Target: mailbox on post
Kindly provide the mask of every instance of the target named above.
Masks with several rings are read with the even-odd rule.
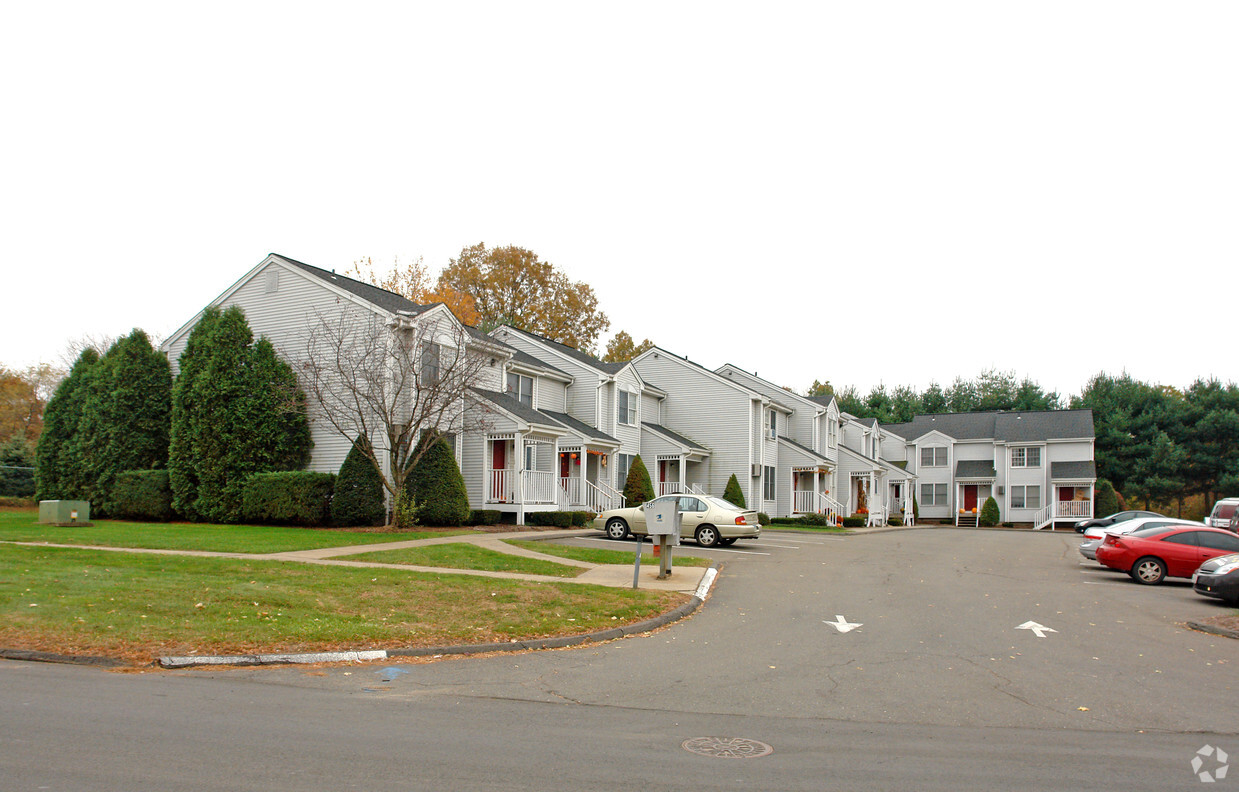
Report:
[[[656,499],[643,505],[647,532],[658,545],[660,560],[660,567],[658,579],[663,580],[670,576],[672,569],[670,548],[680,544],[681,514],[678,507],[678,497]]]

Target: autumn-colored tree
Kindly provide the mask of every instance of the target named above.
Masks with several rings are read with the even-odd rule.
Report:
[[[600,334],[610,327],[610,320],[598,308],[598,300],[591,287],[583,282],[574,282],[550,263],[543,261],[532,251],[511,245],[489,249],[480,243],[462,250],[460,256],[452,260],[439,276],[436,289],[442,293],[449,289],[472,296],[480,318],[478,326],[485,330],[505,324],[536,333],[555,341],[586,352],[592,351]]]
[[[602,360],[609,363],[620,363],[632,360],[654,346],[653,342],[647,338],[639,344],[635,344],[633,338],[627,332],[620,330],[609,342]]]
[[[372,259],[368,257],[354,262],[351,268],[346,274],[350,277],[400,295],[417,304],[444,303],[463,324],[477,326],[481,320],[472,296],[464,292],[441,285],[431,288],[432,278],[430,270],[421,257],[402,266],[398,259],[393,262],[392,269],[386,273],[376,273]]]
[[[816,379],[810,387],[806,395],[810,397],[824,397],[834,395],[834,389],[829,381],[822,382]]]
[[[38,372],[41,367],[34,367],[21,372],[0,367],[0,444],[16,436],[31,444],[36,441],[41,433],[43,422],[43,412],[48,396],[42,394]],[[47,365],[41,368],[51,370]]]

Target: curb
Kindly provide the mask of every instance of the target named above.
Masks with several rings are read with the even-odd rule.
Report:
[[[109,668],[127,666],[123,661],[108,657],[83,655],[67,655],[37,651],[9,649],[0,649],[0,659],[6,659],[35,662],[43,662],[95,666]]]
[[[721,563],[716,562],[708,568],[698,588],[689,601],[661,615],[630,625],[573,636],[480,644],[364,651],[298,654],[278,654],[210,657],[204,656],[160,657],[153,664],[166,669],[181,669],[199,666],[257,666],[382,660],[391,657],[416,657],[476,654],[562,648],[612,640],[651,631],[687,617],[701,606],[721,568]],[[71,659],[63,662],[76,662]]]
[[[1239,632],[1226,628],[1209,625],[1201,622],[1193,621],[1188,621],[1185,625],[1189,628],[1201,632],[1229,638],[1239,639]]]

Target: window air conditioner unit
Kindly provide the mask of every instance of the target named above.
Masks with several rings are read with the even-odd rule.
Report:
[[[757,463],[751,463],[751,477],[760,477],[762,474],[762,466]]]

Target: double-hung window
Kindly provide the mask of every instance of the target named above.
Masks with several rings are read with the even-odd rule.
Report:
[[[440,368],[441,346],[435,343],[427,342],[422,344],[421,353],[421,367],[419,383],[423,386],[432,386],[438,384],[441,375]]]
[[[948,464],[946,447],[922,447],[920,457],[921,467],[944,467]]]
[[[945,483],[922,483],[921,488],[920,506],[947,506],[948,485]]]
[[[615,454],[616,464],[616,489],[620,491],[624,491],[630,467],[632,463],[633,454]]]
[[[777,414],[774,410],[770,410],[768,419],[767,434],[767,439],[777,439]]]
[[[1034,468],[1041,467],[1041,447],[1013,447],[1011,450],[1011,466],[1014,468]]]
[[[1012,509],[1037,509],[1041,508],[1041,489],[1039,485],[1015,485],[1010,488],[1011,506]]]
[[[764,466],[763,500],[768,501],[774,501],[776,498],[776,468],[771,466]]]
[[[636,424],[637,399],[637,394],[621,389],[617,395],[617,419],[618,423],[631,426]]]
[[[533,378],[513,373],[508,373],[506,380],[506,392],[510,395],[519,400],[522,404],[532,407],[533,403],[532,393],[533,385]]]

